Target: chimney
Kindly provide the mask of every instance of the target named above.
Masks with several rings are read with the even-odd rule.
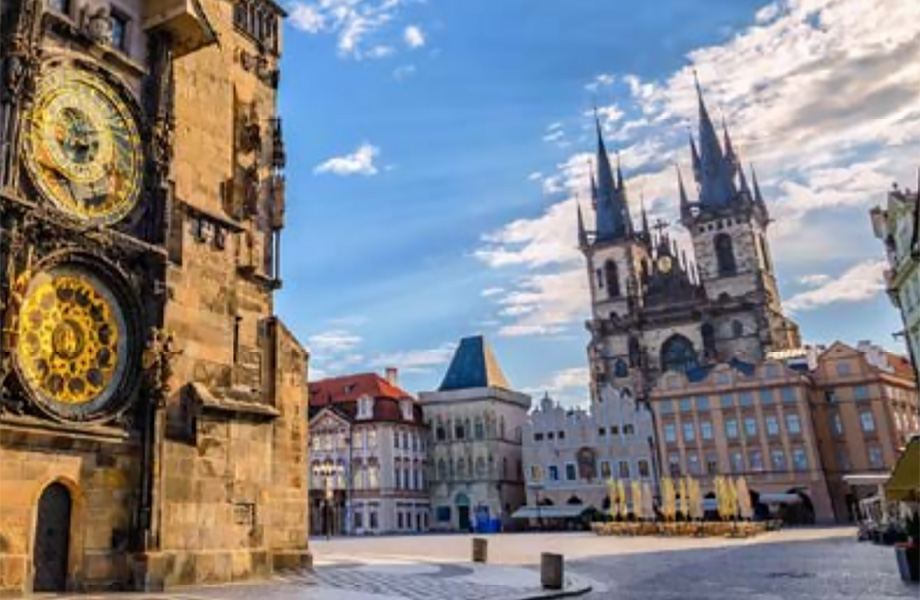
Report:
[[[390,385],[394,386],[398,386],[398,369],[395,367],[387,367],[385,370],[385,378]]]

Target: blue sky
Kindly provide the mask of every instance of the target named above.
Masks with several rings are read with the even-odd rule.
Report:
[[[277,310],[311,351],[312,377],[400,366],[404,386],[412,392],[436,388],[457,339],[478,332],[489,337],[512,384],[535,393],[545,390],[568,404],[585,400],[588,301],[582,260],[575,247],[575,201],[586,200],[586,157],[592,150],[590,108],[598,103],[610,147],[621,150],[632,202],[643,197],[653,216],[672,220],[676,210],[674,161],[687,168],[686,132],[695,118],[691,69],[698,69],[712,113],[726,117],[744,160],[754,162],[774,218],[771,241],[782,293],[809,342],[870,339],[898,350],[899,317],[883,294],[881,243],[873,239],[867,209],[883,201],[892,181],[915,187],[920,137],[920,6],[897,0],[798,0],[786,2],[667,0],[628,7],[618,2],[575,0],[536,3],[531,0],[314,0],[288,2],[280,104],[288,150],[288,218],[282,258],[284,284]]]

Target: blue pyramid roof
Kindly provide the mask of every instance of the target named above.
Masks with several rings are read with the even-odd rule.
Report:
[[[463,338],[455,352],[447,372],[438,391],[442,391],[489,387],[496,387],[506,389],[511,389],[490,347],[481,335]]]

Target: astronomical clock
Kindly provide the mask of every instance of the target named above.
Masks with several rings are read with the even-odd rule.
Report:
[[[2,227],[6,230],[3,316],[2,411],[8,418],[23,417],[61,423],[86,423],[132,429],[142,416],[133,402],[142,379],[142,350],[161,317],[161,282],[164,258],[154,243],[163,236],[152,231],[161,197],[151,183],[150,144],[142,142],[142,132],[153,133],[153,129],[139,117],[141,101],[134,90],[144,88],[97,64],[66,57],[50,57],[23,73],[28,94],[22,94],[16,124],[3,133],[16,144],[5,157]]]

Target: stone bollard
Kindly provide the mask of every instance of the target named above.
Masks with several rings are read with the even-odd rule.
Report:
[[[472,538],[472,562],[485,563],[487,562],[487,540],[484,538]]]
[[[541,577],[541,583],[543,588],[557,590],[562,589],[564,578],[564,570],[563,555],[550,553],[541,553],[541,567],[540,571]]]

